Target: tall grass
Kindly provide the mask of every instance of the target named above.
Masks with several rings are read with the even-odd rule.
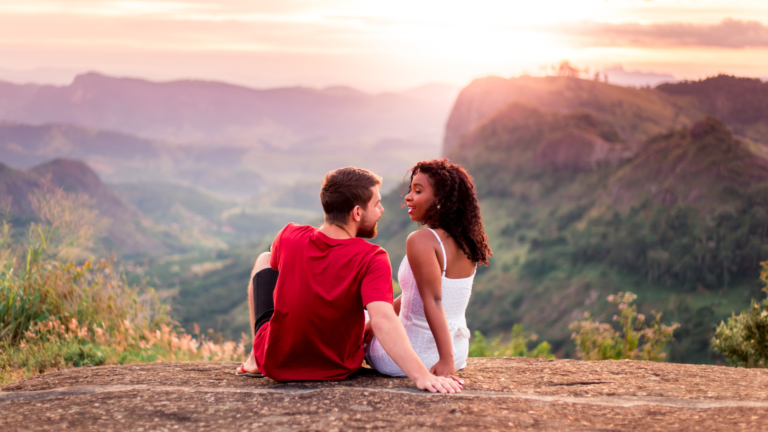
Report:
[[[664,361],[666,357],[666,344],[673,339],[673,334],[680,324],[665,325],[661,323],[661,313],[654,312],[654,320],[646,320],[645,315],[637,313],[637,309],[633,302],[638,296],[630,292],[621,292],[616,295],[611,295],[606,299],[618,307],[619,313],[613,317],[621,329],[617,331],[611,323],[601,323],[593,318],[586,311],[583,320],[571,323],[570,328],[573,332],[571,338],[575,341],[577,354],[580,359],[585,360],[629,359],[634,360]]]
[[[469,357],[516,357],[539,358],[553,358],[556,356],[550,352],[551,346],[548,342],[544,341],[535,346],[531,351],[527,346],[534,342],[539,338],[535,332],[526,337],[522,324],[517,324],[513,326],[507,342],[504,342],[505,335],[501,334],[494,339],[489,340],[478,331],[474,331],[474,336],[469,348]]]
[[[70,367],[170,360],[201,360],[224,361],[244,358],[245,348],[251,342],[244,336],[240,343],[205,337],[197,328],[194,335],[184,333],[170,317],[168,307],[160,302],[154,291],[148,287],[129,286],[122,275],[115,272],[112,260],[89,258],[91,248],[106,226],[87,198],[70,194],[43,184],[40,192],[30,198],[39,220],[29,226],[24,236],[16,233],[6,213],[0,232],[0,384],[41,373]]]

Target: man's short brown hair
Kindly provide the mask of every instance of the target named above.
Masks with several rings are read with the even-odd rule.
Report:
[[[367,170],[353,167],[346,167],[329,172],[324,178],[320,194],[320,198],[325,214],[325,219],[328,223],[336,225],[343,225],[347,223],[351,211],[357,206],[366,209],[373,196],[372,187],[381,185],[381,177]]]

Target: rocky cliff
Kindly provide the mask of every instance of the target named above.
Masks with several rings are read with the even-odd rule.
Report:
[[[450,157],[454,149],[465,136],[504,107],[513,103],[523,103],[548,112],[565,113],[580,111],[587,112],[613,124],[626,142],[637,143],[675,127],[691,123],[705,115],[694,101],[654,90],[621,87],[600,82],[564,77],[536,77],[524,76],[508,79],[489,77],[475,80],[461,91],[447,122],[445,132],[443,154]]]
[[[459,395],[441,396],[418,391],[407,378],[388,378],[366,369],[344,381],[319,383],[306,382],[281,384],[271,380],[234,377],[235,363],[163,363],[71,369],[32,378],[4,386],[0,392],[0,427],[3,431],[42,430],[308,430],[330,431],[349,430],[635,430],[639,431],[698,430],[761,430],[768,422],[768,371],[651,362],[547,360],[516,358],[474,358],[458,375],[465,379],[464,391]]]

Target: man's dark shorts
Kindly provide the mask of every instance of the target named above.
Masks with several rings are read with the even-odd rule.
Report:
[[[258,333],[258,330],[266,323],[270,321],[274,312],[274,306],[273,295],[277,282],[279,272],[271,268],[267,268],[261,270],[255,274],[252,285],[254,290],[253,296],[254,302],[253,308],[255,312],[256,321],[255,322],[254,334]]]

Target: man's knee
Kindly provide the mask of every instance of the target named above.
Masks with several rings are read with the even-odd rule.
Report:
[[[255,263],[251,276],[253,278],[254,275],[261,270],[265,269],[270,267],[271,252],[265,252],[260,254]]]

